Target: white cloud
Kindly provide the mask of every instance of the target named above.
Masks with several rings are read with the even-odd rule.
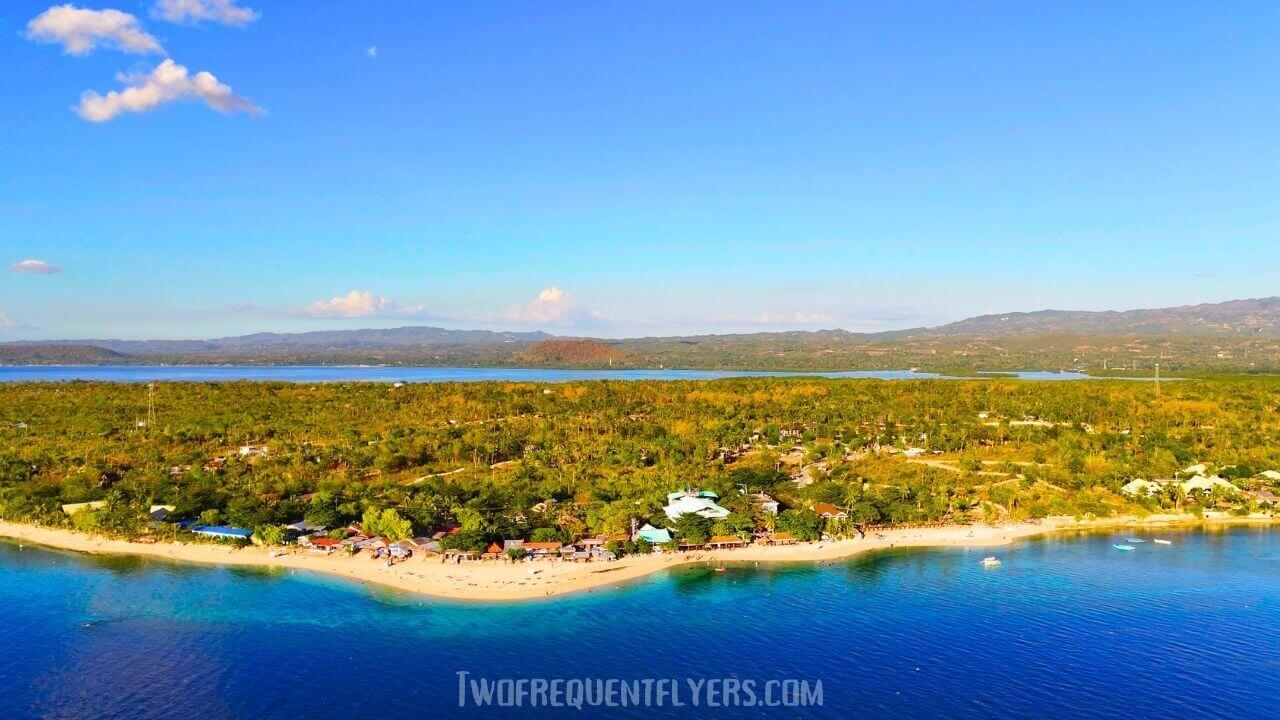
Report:
[[[375,46],[370,46],[366,51],[367,56],[372,59],[377,58],[378,54],[378,48]]]
[[[792,313],[780,313],[762,312],[754,321],[763,324],[786,325],[810,325],[835,322],[837,317],[829,313],[796,311]]]
[[[0,312],[0,328],[9,328],[13,326],[13,324],[6,314]]]
[[[224,25],[243,26],[258,19],[262,15],[248,7],[236,6],[236,0],[157,0],[152,9],[152,16],[169,22],[195,24],[208,20]]]
[[[45,275],[55,274],[61,272],[62,268],[44,261],[35,259],[27,259],[10,266],[12,270],[23,273]]]
[[[570,324],[593,320],[600,321],[610,321],[614,319],[600,311],[580,309],[571,292],[561,290],[557,287],[553,286],[541,291],[535,299],[526,305],[510,307],[503,315],[503,319],[516,322],[546,324]]]
[[[372,292],[353,290],[346,295],[334,297],[327,301],[316,301],[303,311],[306,315],[317,317],[335,317],[356,318],[393,315],[409,315],[421,313],[423,309],[422,305],[410,306],[401,306],[390,299],[376,295]]]
[[[190,76],[186,67],[177,64],[170,59],[166,59],[148,74],[117,75],[117,79],[128,86],[120,91],[110,91],[104,96],[92,91],[84,92],[76,111],[83,119],[93,122],[106,122],[125,112],[146,113],[162,105],[186,99],[195,99],[224,114],[236,111],[243,111],[255,116],[265,112],[246,99],[233,93],[230,87],[220,82],[212,74],[203,71]]]
[[[62,44],[65,54],[84,55],[99,46],[109,47],[136,54],[163,53],[163,49],[158,40],[141,28],[136,17],[128,13],[113,9],[95,10],[76,7],[70,4],[51,7],[27,23],[27,37],[37,42]]]

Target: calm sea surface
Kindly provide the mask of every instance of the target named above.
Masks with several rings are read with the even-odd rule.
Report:
[[[858,371],[819,373],[802,373],[747,371],[663,370],[577,370],[555,369],[348,366],[0,366],[0,382],[85,380],[118,382],[197,381],[209,382],[246,380],[257,381],[313,382],[474,382],[492,381],[557,382],[588,380],[700,380],[736,377],[805,377],[902,379],[946,377],[938,374],[906,371]],[[1090,377],[1079,373],[1024,372],[1016,374],[1024,379],[1045,380],[1072,380]]]
[[[436,601],[305,574],[183,565],[133,558],[98,559],[0,542],[0,718],[440,718],[608,717],[923,718],[1275,718],[1280,712],[1280,530],[1237,528],[1170,535],[1175,545],[1140,544],[1132,554],[1111,549],[1123,534],[1034,539],[996,550],[1004,566],[984,570],[978,562],[989,550],[896,551],[829,564],[677,570],[617,589],[533,604],[471,605]],[[576,711],[458,707],[458,670],[490,678],[800,678],[823,681],[822,708],[710,710],[689,707]]]

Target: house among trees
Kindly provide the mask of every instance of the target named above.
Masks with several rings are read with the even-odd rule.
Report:
[[[779,514],[780,505],[778,501],[766,493],[760,492],[752,495],[751,499],[765,512],[775,515]]]
[[[693,491],[686,487],[684,491],[679,491],[668,494],[668,504],[664,507],[664,511],[669,519],[674,520],[686,514],[695,514],[708,519],[722,519],[730,514],[729,510],[717,504],[718,495],[710,490]]]
[[[1121,492],[1130,496],[1150,496],[1159,492],[1162,486],[1160,483],[1139,478],[1133,480],[1126,484],[1121,488]]]
[[[848,518],[847,513],[843,510],[832,504],[823,502],[815,502],[812,508],[814,513],[825,520],[838,519]]]

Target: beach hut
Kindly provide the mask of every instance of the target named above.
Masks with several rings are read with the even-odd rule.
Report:
[[[797,543],[797,539],[792,533],[784,532],[776,532],[765,536],[763,543],[766,545],[793,545]]]
[[[734,536],[712,536],[707,543],[707,547],[714,549],[722,549],[739,548],[746,545],[746,541],[741,538]]]
[[[484,559],[500,559],[503,554],[503,546],[493,541],[480,556]]]
[[[316,551],[326,553],[326,554],[338,549],[342,546],[342,542],[336,539],[322,536],[317,536],[308,538],[307,546]]]
[[[553,557],[560,554],[562,545],[558,542],[525,542],[522,547],[533,557]]]

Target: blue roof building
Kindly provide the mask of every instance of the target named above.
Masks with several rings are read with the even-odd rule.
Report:
[[[196,525],[191,527],[191,531],[198,534],[225,539],[249,539],[252,535],[252,531],[245,529],[226,526],[212,526]]]
[[[634,539],[636,540],[643,539],[654,545],[666,543],[672,541],[672,536],[669,530],[664,528],[656,528],[650,524],[646,524],[636,532]]]

